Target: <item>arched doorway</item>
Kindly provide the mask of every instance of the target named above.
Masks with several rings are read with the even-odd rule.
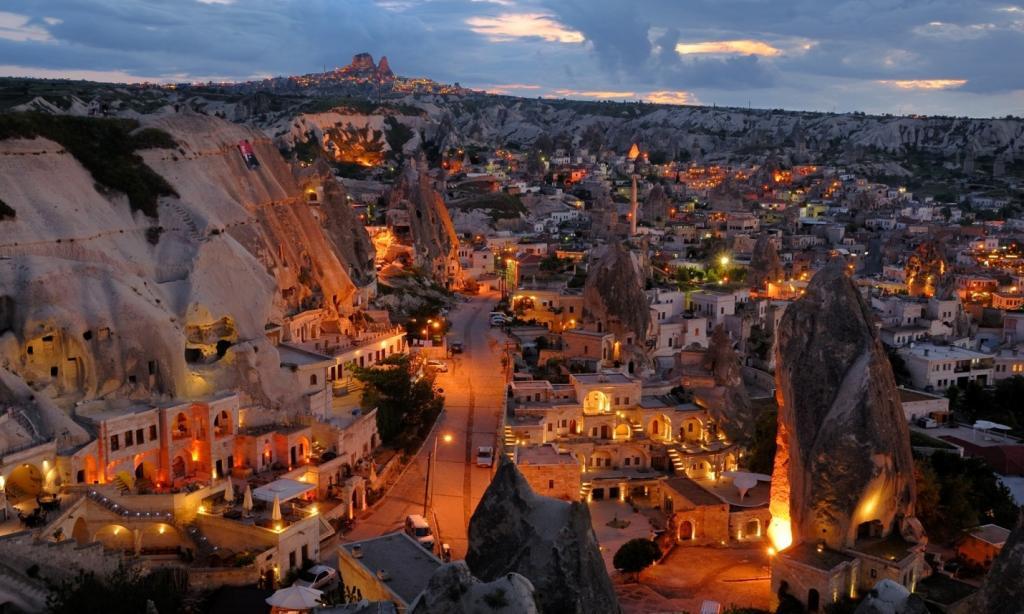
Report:
[[[221,412],[214,418],[214,436],[219,437],[233,433],[232,432],[232,420],[230,415],[226,410]]]
[[[113,551],[120,551],[133,552],[135,547],[135,540],[133,532],[125,527],[120,525],[113,524],[111,525],[106,525],[96,532],[95,540],[101,543],[105,549]]]
[[[757,537],[761,537],[761,524],[759,519],[752,519],[747,522],[744,529],[745,537],[750,538]]]
[[[88,528],[87,524],[84,518],[78,517],[73,525],[72,534],[72,538],[80,545],[85,545],[90,543]]]
[[[820,595],[818,589],[810,589],[808,593],[807,604],[807,608],[809,612],[817,612],[819,608],[820,604]]]
[[[187,438],[190,433],[188,416],[183,412],[179,412],[175,417],[173,426],[172,427],[172,439],[180,439]]]
[[[185,477],[187,473],[186,463],[184,457],[179,455],[174,458],[171,465],[172,473],[172,478],[176,479]]]
[[[619,423],[615,428],[614,435],[615,433],[615,439],[620,440],[628,440],[630,437],[630,428],[628,424],[624,423]]]
[[[575,419],[571,419],[569,425],[569,434],[573,435],[577,434],[578,430],[577,429],[577,423]]]
[[[15,504],[28,499],[34,499],[43,489],[44,478],[40,470],[34,465],[26,463],[15,468],[6,479],[5,486],[5,493],[9,502]]]
[[[584,412],[589,414],[602,413],[608,413],[611,409],[611,403],[608,395],[598,390],[595,390],[588,393],[584,401]]]
[[[688,520],[684,520],[679,525],[677,533],[678,541],[690,541],[694,539],[695,529],[694,524]]]

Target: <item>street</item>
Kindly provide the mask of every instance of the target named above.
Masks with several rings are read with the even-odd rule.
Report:
[[[467,530],[470,517],[490,480],[492,470],[475,466],[476,452],[479,446],[496,446],[498,425],[505,394],[505,377],[501,362],[505,337],[498,329],[490,327],[488,315],[495,303],[495,294],[470,297],[468,302],[458,304],[449,315],[451,334],[463,340],[465,350],[448,361],[449,372],[437,374],[435,386],[444,390],[445,410],[437,426],[426,441],[421,451],[381,502],[366,516],[360,516],[345,541],[355,541],[401,529],[406,515],[423,513],[428,455],[433,449],[438,436],[432,506],[426,517],[435,531],[437,544],[447,543],[451,546],[453,558],[464,558],[468,545]],[[445,443],[444,435],[451,435],[451,442]]]

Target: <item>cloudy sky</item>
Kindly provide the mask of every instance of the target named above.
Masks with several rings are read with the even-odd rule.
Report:
[[[1024,113],[1024,0],[972,0],[4,0],[0,5],[0,75],[83,78],[116,81],[234,80],[311,72],[344,64],[358,51],[387,56],[395,72],[515,95],[660,101],[796,109],[993,116]]]

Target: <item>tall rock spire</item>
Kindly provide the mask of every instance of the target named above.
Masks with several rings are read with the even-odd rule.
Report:
[[[921,536],[920,525],[914,518],[915,488],[908,430],[890,365],[873,326],[871,312],[840,260],[835,260],[813,278],[804,297],[789,306],[778,328],[776,384],[779,407],[777,447],[770,505],[772,523],[768,533],[777,549],[812,539],[837,549],[854,545],[860,527],[868,526],[886,536],[897,524],[905,537],[914,541]]]

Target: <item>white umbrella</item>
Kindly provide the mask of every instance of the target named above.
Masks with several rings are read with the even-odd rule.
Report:
[[[226,502],[233,505],[235,498],[235,494],[231,477],[227,477],[227,482],[226,487],[224,491],[224,497]]]
[[[278,521],[282,520],[282,517],[279,497],[275,495],[273,502],[272,512],[271,519],[274,521]]]
[[[302,586],[292,586],[277,591],[264,601],[269,605],[283,609],[300,610],[310,610],[320,605],[320,599],[322,591]]]
[[[253,499],[251,487],[247,483],[245,490],[243,494],[243,498],[242,507],[245,512],[251,512],[253,508]]]

